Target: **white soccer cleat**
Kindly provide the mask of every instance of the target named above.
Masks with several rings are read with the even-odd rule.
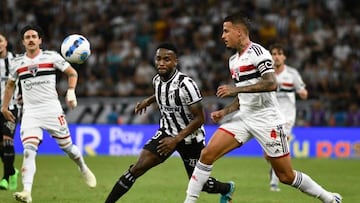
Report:
[[[95,175],[93,174],[89,168],[86,168],[85,170],[81,172],[83,178],[85,182],[88,186],[92,188],[96,187],[97,183]]]
[[[340,194],[336,193],[332,193],[334,199],[333,199],[331,203],[342,203],[342,196]]]
[[[26,191],[21,191],[23,192],[15,192],[13,195],[16,200],[23,203],[30,203],[32,202],[32,198],[30,192]]]
[[[279,185],[273,184],[270,186],[270,191],[275,192],[279,192],[282,190],[277,186]]]

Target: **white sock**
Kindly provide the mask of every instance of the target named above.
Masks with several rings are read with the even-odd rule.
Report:
[[[276,175],[274,170],[271,168],[270,173],[270,185],[278,185],[279,183],[279,179]]]
[[[200,194],[200,193],[202,190],[203,186],[206,182],[210,176],[212,168],[213,165],[208,165],[204,164],[199,161],[198,162],[194,170],[192,176],[189,181],[188,187],[186,192],[187,192],[186,198],[184,202],[185,203],[195,203]]]
[[[72,145],[64,149],[63,150],[79,167],[81,172],[88,168],[87,167],[83,158],[83,157],[78,148],[76,145]]]
[[[35,158],[37,153],[36,150],[30,149],[25,148],[24,151],[23,161],[22,168],[22,177],[23,187],[24,191],[27,191],[31,193],[32,189],[33,181],[36,170]]]
[[[296,188],[305,193],[309,195],[317,198],[323,201],[324,202],[331,202],[333,199],[333,197],[331,193],[327,191],[323,188],[317,183],[313,180],[307,175],[301,172],[297,171],[295,171],[295,178],[292,184],[291,185]]]

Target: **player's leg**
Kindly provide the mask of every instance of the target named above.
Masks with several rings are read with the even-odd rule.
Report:
[[[301,172],[294,170],[292,166],[287,137],[283,131],[282,125],[273,126],[269,125],[270,126],[259,128],[253,128],[252,132],[264,150],[267,155],[272,167],[280,181],[285,184],[290,185],[309,195],[320,199],[325,203],[332,203],[335,199],[334,194],[327,191],[318,184],[307,175]]]
[[[202,141],[198,142],[195,138],[191,143],[188,144],[184,142],[179,143],[176,149],[179,153],[182,159],[189,179],[190,179],[193,172],[196,164],[200,156],[201,151],[204,147],[204,141]],[[228,202],[231,198],[231,196],[235,189],[235,183],[232,181],[226,183],[224,182],[219,181],[215,178],[210,176],[204,185],[202,191],[204,191],[211,194],[221,194],[221,203],[224,202]]]
[[[270,168],[269,174],[270,180],[270,191],[272,191],[276,192],[280,191],[279,184],[279,179],[276,174],[273,168],[271,166]],[[286,123],[284,124],[283,129],[284,132],[286,136],[288,142],[291,135],[292,129],[295,123],[293,119],[288,119]],[[265,152],[265,156],[266,160],[270,163],[268,159],[268,157]]]
[[[15,132],[16,122],[15,120],[15,123],[5,120],[1,113],[1,119],[0,119],[2,126],[1,132],[3,135],[3,140],[2,144],[3,154],[2,159],[4,166],[4,175],[3,180],[5,179],[8,183],[8,189],[11,190],[16,190],[17,186],[17,182],[18,176],[19,171],[14,167],[15,155],[14,140],[13,140]],[[14,109],[10,111],[15,115],[17,121],[17,116],[18,112],[17,108]]]
[[[35,172],[36,174],[36,165],[35,160],[37,153],[38,147],[41,142],[42,136],[42,130],[39,128],[25,128],[27,129],[22,128],[21,131],[21,138],[24,150],[24,153],[22,167],[22,175],[23,191],[14,193],[14,195],[15,199],[21,202],[31,202],[32,200],[31,194],[32,190],[33,183]]]
[[[214,162],[228,152],[242,145],[235,139],[233,134],[229,131],[222,129],[218,129],[212,136],[207,146],[202,150],[199,161],[197,163],[193,173],[189,181],[185,203],[189,203],[196,202],[204,185],[208,180],[210,176]]]
[[[176,149],[179,153],[182,159],[189,179],[190,179],[193,172],[196,164],[200,156],[201,151],[204,147],[204,141],[197,142],[195,138],[192,143],[186,144],[184,143],[186,142],[180,142],[177,147]],[[219,181],[215,178],[211,177],[210,176],[208,180],[205,184],[202,190],[208,193],[225,194],[229,192],[231,187],[231,183],[224,183]]]
[[[157,146],[159,145],[159,141],[165,137],[170,136],[159,130],[144,146],[141,152],[137,161],[134,165],[131,165],[129,169],[123,173],[123,174],[114,185],[105,202],[106,203],[114,203],[124,195],[130,189],[137,179],[145,173],[150,169],[158,165],[166,160],[173,152],[166,155],[160,155],[157,151]]]
[[[67,122],[64,114],[60,114],[56,117],[51,117],[43,118],[44,127],[51,135],[56,141],[58,145],[68,156],[71,160],[75,162],[78,167],[85,182],[88,186],[92,188],[96,187],[97,183],[96,177],[86,164],[82,154],[76,145],[73,144],[72,139],[70,135],[70,131],[68,127]]]
[[[326,190],[306,174],[292,169],[290,154],[286,156],[277,158],[270,158],[271,164],[280,181],[285,184],[290,185],[295,188],[309,195],[319,199],[326,203],[337,203],[341,202],[341,196],[337,194],[332,193]]]
[[[2,159],[4,167],[4,175],[2,180],[6,180],[8,184],[8,188],[4,188],[4,189],[15,190],[17,187],[17,179],[19,171],[14,167],[15,153],[13,140],[12,138],[7,136],[3,136],[4,138],[2,145],[3,144],[2,149],[3,147],[3,155]],[[0,188],[2,188],[1,184]]]

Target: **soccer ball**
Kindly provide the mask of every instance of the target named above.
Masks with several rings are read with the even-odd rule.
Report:
[[[90,44],[88,40],[83,36],[78,34],[71,34],[64,39],[61,45],[61,53],[62,55],[65,59],[66,60],[71,63],[81,64],[85,62],[87,60],[91,53]]]

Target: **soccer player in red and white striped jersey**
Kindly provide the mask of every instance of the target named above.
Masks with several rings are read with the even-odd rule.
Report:
[[[43,33],[41,28],[35,25],[27,25],[21,31],[22,43],[26,50],[25,54],[17,56],[11,61],[9,78],[7,83],[1,110],[5,118],[10,121],[14,122],[15,117],[8,109],[9,103],[16,85],[14,81],[19,81],[22,90],[23,112],[22,120],[20,128],[21,139],[24,149],[24,156],[22,168],[22,175],[23,191],[14,193],[14,197],[18,201],[27,203],[32,202],[31,190],[32,190],[34,176],[36,171],[35,159],[39,145],[43,137],[43,130],[46,130],[56,141],[59,146],[78,166],[87,185],[91,187],[96,187],[96,179],[94,175],[87,166],[80,151],[77,146],[73,144],[72,140],[62,107],[60,103],[56,89],[56,70],[63,72],[68,76],[68,80],[67,103],[70,108],[75,108],[77,104],[75,93],[77,81],[77,72],[61,55],[54,51],[47,51],[40,48],[42,43]]]
[[[231,104],[220,110],[212,112],[211,116],[214,121],[218,122],[226,115],[234,113],[229,120],[222,124],[212,136],[207,146],[202,150],[201,154],[188,185],[186,197],[184,203],[193,203],[197,201],[202,187],[210,175],[215,161],[222,157],[227,153],[241,146],[254,137],[265,152],[276,174],[282,183],[289,185],[309,195],[319,199],[325,203],[339,203],[343,200],[339,194],[330,192],[326,190],[304,173],[293,169],[288,145],[283,128],[285,122],[279,108],[280,108],[276,97],[277,84],[275,72],[273,66],[273,61],[270,52],[260,45],[251,41],[249,34],[251,25],[249,19],[241,13],[237,13],[226,17],[223,22],[223,29],[222,38],[228,48],[236,49],[236,53],[229,58],[229,69],[236,86],[228,85],[221,85],[217,91],[217,96],[221,98],[230,96],[235,98]]]

